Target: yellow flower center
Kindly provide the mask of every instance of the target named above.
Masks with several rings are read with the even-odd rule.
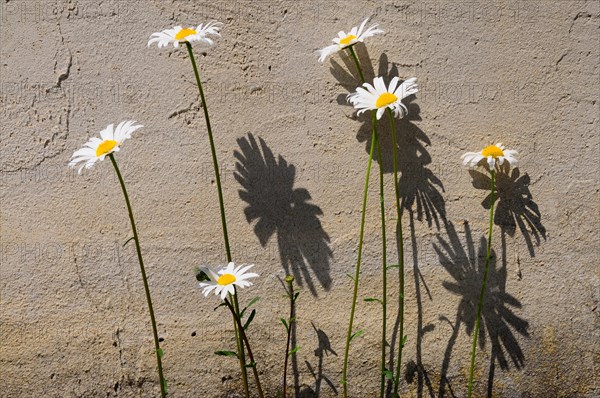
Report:
[[[358,39],[357,38],[357,36],[353,35],[349,35],[344,38],[340,40],[339,44],[346,46],[350,44],[352,40]]]
[[[391,93],[387,92],[380,95],[375,104],[377,108],[379,108],[387,106],[397,101],[399,97]]]
[[[222,285],[222,286],[229,285],[235,282],[236,281],[236,277],[232,274],[222,274],[217,281],[217,284]]]
[[[483,157],[488,157],[490,156],[494,158],[497,158],[501,156],[504,156],[504,152],[498,147],[494,145],[492,145],[483,149],[481,153]]]
[[[112,151],[117,144],[117,141],[113,140],[106,140],[104,141],[98,145],[96,152],[96,156],[99,157],[103,155],[105,155]]]
[[[179,41],[184,40],[187,36],[196,34],[197,32],[193,29],[188,28],[184,28],[175,35],[175,39]]]

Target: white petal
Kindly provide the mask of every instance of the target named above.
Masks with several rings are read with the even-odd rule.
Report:
[[[417,79],[413,77],[404,81],[402,84],[400,84],[394,93],[399,99],[403,99],[409,96],[418,92]]]
[[[370,18],[366,18],[361,24],[359,28],[358,29],[357,33],[355,35],[359,37],[362,35],[364,28],[369,19]]]
[[[384,77],[376,77],[374,80],[374,86],[376,91],[378,95],[380,95],[386,92],[387,90],[384,83],[383,78]]]
[[[330,45],[320,50],[316,50],[319,55],[319,62],[324,62],[327,57],[339,51],[340,49],[341,48],[337,45]]]
[[[398,82],[399,82],[399,79],[396,75],[391,81],[388,90],[388,92],[393,93],[395,92]]]

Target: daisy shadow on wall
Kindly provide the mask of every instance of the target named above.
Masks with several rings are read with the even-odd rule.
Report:
[[[413,95],[404,100],[408,111],[405,117],[397,120],[398,139],[397,141],[399,176],[399,189],[402,200],[403,209],[411,211],[418,221],[425,220],[430,228],[434,223],[438,230],[446,217],[445,202],[442,194],[444,190],[443,184],[430,168],[432,160],[427,148],[432,145],[429,137],[413,122],[421,121],[420,112],[420,107],[414,102],[417,97]],[[345,56],[343,66],[332,59],[330,71],[340,84],[347,92],[338,94],[337,103],[348,105],[347,94],[356,91],[358,78],[356,69],[349,58]],[[388,123],[379,123],[379,135],[381,143],[383,171],[390,174],[393,170],[393,158],[391,132]],[[371,142],[371,124],[369,115],[366,113],[356,118],[362,122],[357,133],[357,141],[365,143],[365,151],[369,153]],[[383,77],[385,84],[391,81],[394,76],[398,76],[398,70],[396,65],[390,64],[386,54],[382,54],[379,59],[379,66],[377,76]],[[372,63],[365,47],[356,45],[357,52],[363,66],[366,80],[371,81],[375,75]],[[376,156],[373,161],[378,161]]]
[[[524,239],[531,257],[535,256],[535,246],[539,246],[542,239],[546,241],[546,230],[541,221],[541,213],[538,206],[535,202],[529,187],[531,180],[527,173],[522,174],[517,167],[509,171],[507,167],[501,167],[496,176],[496,195],[497,205],[494,217],[494,224],[499,226],[504,234],[514,237],[518,229]],[[489,190],[490,182],[490,176],[474,170],[469,170],[473,186],[477,189]],[[491,200],[490,194],[483,200],[482,206],[489,211]]]
[[[236,160],[235,178],[241,186],[239,193],[240,197],[247,205],[244,210],[248,223],[254,223],[254,231],[263,248],[275,234],[276,236],[281,262],[286,274],[293,275],[299,286],[308,288],[313,295],[317,296],[317,283],[327,291],[331,286],[330,259],[334,256],[329,246],[330,238],[322,227],[319,217],[324,214],[317,205],[311,203],[311,194],[305,188],[294,188],[296,169],[294,165],[290,164],[280,155],[276,157],[263,139],[258,138],[258,142],[252,134],[237,140],[239,147],[234,153]]]
[[[438,236],[438,244],[432,244],[441,264],[453,279],[443,282],[443,286],[451,293],[460,297],[454,322],[444,316],[440,316],[440,320],[448,322],[453,330],[447,344],[440,373],[440,380],[438,394],[440,398],[447,396],[453,397],[464,396],[460,391],[453,391],[452,385],[461,385],[465,383],[461,379],[458,361],[453,375],[449,375],[452,354],[454,346],[463,327],[469,337],[473,333],[477,306],[483,277],[487,243],[483,236],[475,243],[469,225],[465,222],[462,240],[452,223],[446,224],[447,237]],[[522,305],[515,297],[506,292],[507,272],[505,235],[502,233],[502,255],[499,262],[493,250],[489,269],[489,273],[479,333],[479,347],[487,352],[491,345],[491,351],[488,375],[487,395],[477,391],[475,396],[491,396],[496,364],[503,370],[509,370],[511,362],[516,369],[521,369],[525,363],[525,357],[518,341],[519,336],[529,337],[529,323],[517,314]],[[451,382],[454,378],[458,379],[456,383]],[[458,356],[464,359],[464,354]]]

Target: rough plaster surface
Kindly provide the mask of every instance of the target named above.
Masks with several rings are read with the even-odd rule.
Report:
[[[487,218],[485,180],[471,175],[458,164],[461,153],[500,141],[520,151],[521,171],[502,178],[493,246],[495,254],[484,314],[484,344],[477,353],[477,395],[509,398],[598,397],[599,325],[598,211],[599,5],[598,1],[382,1],[274,1],[249,2],[3,0],[1,6],[1,167],[0,368],[3,397],[149,397],[158,395],[149,321],[133,245],[120,246],[131,235],[123,199],[112,169],[107,161],[80,177],[65,167],[70,156],[89,136],[108,125],[131,117],[145,125],[118,155],[137,216],[165,356],[164,365],[172,397],[233,397],[240,389],[237,362],[212,355],[215,350],[233,347],[231,322],[225,311],[213,311],[217,298],[204,299],[196,288],[193,267],[225,261],[206,130],[186,52],[145,47],[150,33],[178,24],[196,24],[213,18],[224,22],[223,36],[214,48],[196,48],[216,136],[235,261],[255,263],[261,278],[241,298],[263,297],[250,332],[266,387],[273,397],[280,380],[285,334],[277,318],[287,315],[280,278],[292,271],[302,285],[298,314],[297,397],[337,396],[352,283],[345,275],[355,268],[361,195],[369,141],[369,118],[356,118],[344,98],[357,80],[347,58],[338,54],[320,65],[312,52],[369,15],[387,32],[357,47],[361,59],[380,75],[418,76],[422,90],[411,102],[409,119],[399,122],[407,274],[406,347],[402,381],[403,397],[464,396],[474,307],[479,285]],[[353,344],[349,375],[352,397],[373,397],[377,394],[380,314],[375,304],[359,302],[356,327],[368,332]],[[369,199],[361,298],[380,295],[381,261],[375,162]],[[390,260],[396,262],[389,129],[382,119]],[[397,344],[393,305],[389,317],[391,344]],[[391,271],[390,301],[397,297],[397,274]]]

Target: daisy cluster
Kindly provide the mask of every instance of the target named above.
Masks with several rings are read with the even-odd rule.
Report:
[[[357,110],[357,115],[367,111],[376,111],[377,120],[382,117],[386,109],[390,110],[395,117],[402,118],[407,116],[408,108],[402,101],[408,97],[417,93],[419,89],[416,78],[412,77],[402,81],[397,75],[386,85],[383,77],[374,77],[372,84],[367,82],[356,88],[355,92],[348,95],[348,100]],[[99,137],[93,137],[74,153],[69,163],[71,167],[81,165],[78,172],[92,167],[107,156],[119,151],[124,142],[131,137],[132,133],[142,127],[133,120],[120,122],[115,128],[112,123],[99,133]],[[178,49],[181,44],[196,42],[208,45],[214,45],[213,37],[219,37],[223,23],[211,21],[194,27],[186,27],[178,26],[154,33],[149,38],[148,47],[156,43],[160,49],[171,44]],[[248,279],[257,277],[258,274],[246,272],[253,266],[237,266],[231,263],[216,271],[206,268],[205,272],[210,281],[199,283],[205,295],[213,291],[223,299],[229,294],[235,294],[235,287],[245,288],[253,284]],[[506,161],[510,167],[518,167],[517,151],[508,149],[501,144],[487,146],[480,152],[468,152],[462,156],[463,164],[472,167],[482,166],[492,171],[497,165],[501,166]],[[320,62],[324,62],[326,58],[342,50],[347,49],[375,35],[385,33],[375,24],[367,28],[368,17],[358,26],[353,27],[347,32],[341,30],[333,40],[334,44],[317,51]]]
[[[381,119],[386,109],[390,109],[395,117],[402,118],[408,116],[408,107],[401,101],[418,92],[419,88],[415,77],[408,78],[401,83],[399,77],[393,77],[387,86],[383,78],[379,76],[373,79],[373,83],[364,82],[361,87],[357,87],[355,92],[347,96],[348,101],[358,110],[357,116],[368,110],[375,111],[377,120]],[[496,166],[502,166],[506,160],[510,167],[518,168],[517,151],[506,149],[501,143],[484,148],[481,152],[467,152],[462,156],[463,164],[473,168],[479,166],[485,167],[490,171],[494,170]],[[357,27],[353,27],[349,32],[342,31],[338,32],[338,37],[332,39],[335,44],[326,47],[317,51],[319,61],[324,62],[327,57],[345,49],[350,49],[356,44],[368,38],[385,32],[375,24],[365,30],[368,18]]]

